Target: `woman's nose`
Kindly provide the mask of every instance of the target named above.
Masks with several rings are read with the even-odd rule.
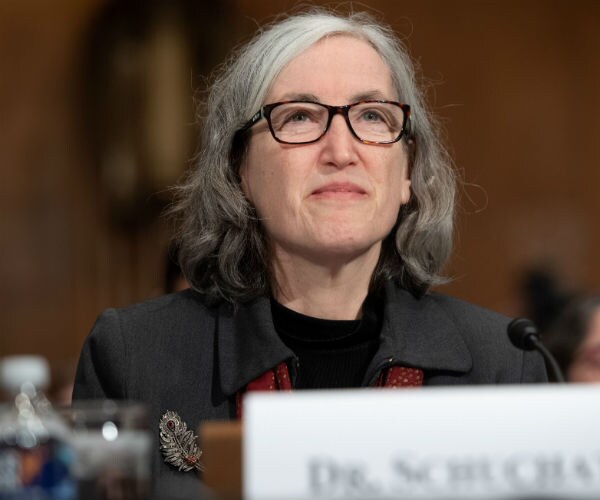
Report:
[[[356,162],[357,158],[357,148],[360,144],[358,140],[354,137],[346,122],[345,118],[340,114],[336,114],[332,119],[328,130],[323,138],[323,160],[327,163],[335,166],[338,168],[343,168]]]

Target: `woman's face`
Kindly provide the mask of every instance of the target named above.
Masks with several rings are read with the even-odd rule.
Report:
[[[570,382],[600,382],[600,307],[591,316],[586,335],[582,343],[577,350],[573,361],[568,369],[567,378]]]
[[[255,207],[276,256],[295,255],[323,262],[332,257],[344,261],[368,252],[379,254],[382,240],[389,234],[397,219],[400,206],[408,201],[410,194],[407,155],[402,141],[386,145],[366,145],[353,137],[342,115],[335,115],[328,131],[320,140],[312,144],[292,145],[278,143],[270,134],[266,120],[259,121],[252,129],[248,152],[241,169],[242,187],[247,198]],[[397,100],[388,68],[374,49],[364,41],[341,35],[322,39],[289,63],[274,81],[265,102],[270,103],[287,100],[311,100],[330,105],[344,105],[367,99]]]

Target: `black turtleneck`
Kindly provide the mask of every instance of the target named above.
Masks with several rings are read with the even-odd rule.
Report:
[[[366,370],[378,347],[383,313],[383,301],[378,297],[369,295],[363,304],[361,320],[331,320],[316,318],[304,315],[287,308],[271,299],[272,312],[275,329],[284,343],[295,353],[299,360],[299,364],[295,386],[296,389],[346,388],[361,387]]]

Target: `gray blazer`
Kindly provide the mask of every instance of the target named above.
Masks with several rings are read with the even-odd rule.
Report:
[[[261,298],[234,308],[226,304],[208,307],[201,294],[187,290],[121,309],[110,309],[101,314],[83,346],[75,380],[74,399],[107,398],[139,400],[148,406],[150,425],[158,441],[158,422],[166,410],[176,411],[192,430],[205,419],[235,419],[235,393],[249,382],[281,362],[295,360],[294,353],[281,342],[272,323],[269,298]],[[522,352],[511,345],[505,332],[509,318],[447,296],[431,293],[419,298],[390,283],[386,287],[386,301],[379,348],[368,368],[362,385],[369,386],[374,384],[382,369],[394,364],[423,368],[425,375],[424,385],[500,384],[545,382],[546,374],[542,358],[535,352]],[[164,463],[157,444],[154,459],[155,478],[159,481],[173,481],[173,476],[182,474]]]

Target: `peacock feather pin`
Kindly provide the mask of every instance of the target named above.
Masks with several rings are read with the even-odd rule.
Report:
[[[161,418],[159,423],[160,437],[160,449],[164,457],[165,462],[175,467],[180,471],[188,472],[194,470],[202,471],[203,467],[200,462],[200,458],[202,451],[198,449],[197,438],[192,431],[187,429],[187,425],[176,412],[168,410]]]

